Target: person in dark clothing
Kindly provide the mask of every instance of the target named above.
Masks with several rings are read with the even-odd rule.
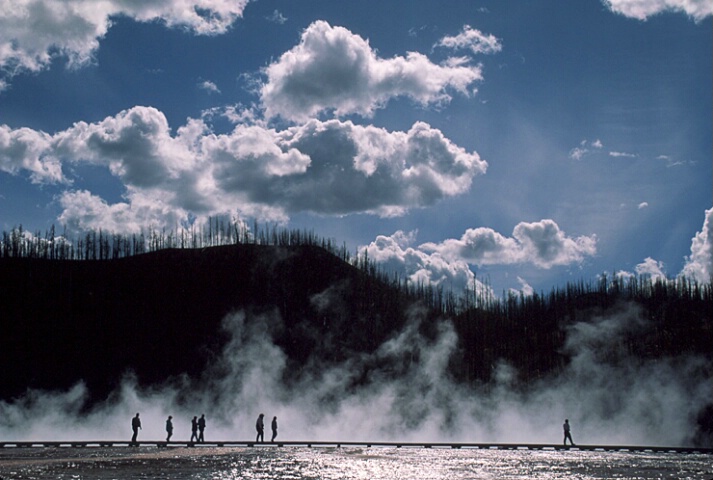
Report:
[[[204,431],[206,427],[206,425],[205,414],[202,414],[202,415],[198,421],[198,429],[199,431],[198,442],[204,442]]]
[[[274,416],[271,425],[272,431],[272,435],[271,442],[275,442],[274,441],[277,436],[278,425],[277,422],[277,418],[278,417]]]
[[[264,424],[263,417],[264,419],[264,414],[260,413],[258,418],[256,422],[256,427],[257,433],[256,442],[264,442]]]
[[[568,438],[569,440],[571,445],[574,446],[575,445],[572,439],[570,425],[568,419],[565,419],[565,421],[563,425],[564,437],[564,445],[568,444],[567,443]]]
[[[139,417],[139,413],[136,413],[135,417],[132,420],[132,431],[133,429],[132,443],[136,443],[137,442],[138,430],[141,429],[141,422]]]
[[[168,416],[167,420],[166,421],[166,427],[167,436],[166,441],[169,442],[171,437],[172,437],[173,431],[172,416]]]
[[[192,433],[190,441],[193,442],[198,440],[198,433],[197,435],[198,429],[198,423],[197,416],[194,416],[191,422],[191,429]]]

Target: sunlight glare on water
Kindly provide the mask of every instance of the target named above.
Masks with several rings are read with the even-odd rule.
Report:
[[[278,448],[159,448],[142,447],[138,449],[108,448],[0,449],[0,478],[17,480],[32,479],[74,479],[91,480],[124,479],[221,480],[296,479],[343,480],[462,479],[542,479],[546,480],[573,479],[659,479],[710,480],[713,476],[712,455],[700,454],[533,450],[493,450],[434,448],[332,448],[328,447]]]
[[[215,472],[199,478],[219,480],[275,478],[280,479],[346,479],[350,480],[441,479],[525,479],[537,478],[546,480],[623,478],[632,479],[664,478],[689,479],[709,479],[713,473],[710,456],[700,455],[661,454],[614,452],[470,450],[403,448],[372,448],[356,449],[314,448],[292,450],[285,456],[281,450],[256,457],[251,463],[234,463],[231,468],[221,472]]]

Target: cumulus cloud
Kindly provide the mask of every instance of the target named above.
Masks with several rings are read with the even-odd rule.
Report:
[[[48,183],[61,182],[63,177],[60,163],[57,157],[53,156],[48,152],[51,140],[48,134],[27,128],[12,129],[5,125],[0,125],[0,170],[14,175],[22,171],[29,172],[31,180],[35,183]]]
[[[413,285],[426,285],[443,286],[455,292],[473,291],[475,289],[478,294],[491,299],[494,295],[490,288],[476,279],[466,262],[459,260],[447,260],[438,253],[429,253],[412,246],[416,240],[417,232],[408,232],[398,231],[390,236],[380,235],[370,244],[360,248],[360,255],[367,255],[369,259],[376,262],[387,271],[399,274],[403,278],[407,278]]]
[[[641,20],[645,20],[650,17],[665,12],[682,12],[691,17],[696,21],[700,21],[709,16],[713,15],[713,4],[708,0],[603,0],[603,3],[612,11],[629,17]]]
[[[642,263],[636,265],[635,269],[636,275],[649,278],[654,282],[660,280],[666,280],[665,267],[663,263],[648,256]]]
[[[531,223],[522,222],[515,227],[512,237],[507,237],[489,228],[468,229],[460,239],[448,239],[440,243],[425,243],[415,247],[416,234],[399,231],[390,236],[381,235],[368,245],[361,248],[360,251],[389,271],[396,272],[414,282],[448,286],[458,293],[476,286],[478,291],[492,295],[488,288],[476,280],[468,265],[493,265],[530,264],[543,269],[583,262],[585,258],[596,254],[596,236],[568,237],[552,219]],[[523,279],[519,279],[524,294],[532,294],[532,288]]]
[[[490,54],[502,51],[502,44],[498,38],[491,34],[486,35],[482,32],[467,25],[464,25],[462,32],[455,36],[444,36],[435,46],[456,49],[466,49],[475,54]]]
[[[65,193],[61,196],[62,222],[80,228],[102,228],[113,231],[125,224],[131,231],[138,222],[171,227],[189,212],[197,217],[227,213],[239,208],[246,214],[280,221],[297,212],[307,211],[323,214],[371,213],[386,216],[401,214],[412,208],[431,205],[443,198],[460,194],[468,190],[474,177],[485,172],[488,164],[474,152],[468,152],[448,140],[441,131],[419,121],[407,131],[393,131],[336,120],[324,122],[315,120],[280,131],[258,124],[240,123],[228,134],[214,134],[203,120],[191,119],[173,134],[163,113],[151,107],[135,107],[95,123],[78,122],[68,129],[52,135],[28,129],[0,128],[0,169],[12,173],[28,170],[39,182],[65,179],[60,163],[84,163],[107,168],[126,188],[125,203],[110,205],[91,193],[79,190]]]
[[[553,267],[583,262],[585,258],[596,254],[596,236],[568,237],[553,220],[547,219],[537,222],[521,222],[514,228],[512,237],[507,237],[489,228],[482,227],[467,230],[460,239],[448,239],[438,244],[428,243],[421,246],[423,250],[438,253],[445,258],[462,260],[474,265],[497,265],[521,263],[528,263],[541,268],[548,269]]]
[[[713,208],[705,211],[705,220],[701,231],[696,234],[692,240],[691,247],[691,255],[686,257],[686,261],[681,274],[700,283],[707,283],[712,281],[713,277]]]
[[[107,0],[99,2],[92,0],[5,0],[0,3],[0,68],[11,76],[20,71],[38,71],[48,66],[54,56],[59,55],[67,58],[70,66],[80,66],[90,61],[100,42],[111,26],[113,19],[123,16],[142,22],[160,21],[169,27],[184,28],[196,34],[209,35],[224,33],[242,14],[248,0],[152,0],[143,1]]]
[[[447,102],[451,99],[449,89],[469,96],[469,86],[482,79],[481,67],[461,64],[436,65],[421,53],[413,52],[387,59],[379,58],[367,40],[342,27],[334,27],[324,21],[316,21],[302,32],[300,43],[263,70],[267,80],[261,87],[260,94],[267,118],[280,117],[288,120],[305,121],[321,113],[332,112],[338,116],[353,114],[368,116],[393,98],[403,96],[425,105]]]

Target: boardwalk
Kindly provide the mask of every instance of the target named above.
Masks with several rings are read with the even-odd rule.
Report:
[[[98,441],[26,441],[12,442],[8,441],[0,442],[0,448],[82,448],[115,447],[157,447],[161,448],[180,447],[194,447],[198,448],[213,447],[278,448],[283,447],[332,448],[354,447],[415,448],[425,448],[507,450],[556,450],[622,452],[655,452],[713,454],[713,448],[695,447],[637,446],[631,445],[587,445],[565,446],[558,444],[498,443],[446,443],[404,442],[369,442],[347,441],[282,441],[271,443],[257,443],[253,441],[217,441],[198,443],[186,441],[142,441],[134,443],[127,441],[115,441],[102,440]]]

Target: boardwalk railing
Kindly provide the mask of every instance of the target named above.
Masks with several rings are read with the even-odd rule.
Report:
[[[392,442],[327,441],[282,441],[261,443],[252,441],[214,441],[201,443],[186,441],[138,441],[140,442],[100,440],[97,441],[0,441],[0,448],[76,448],[99,447],[156,447],[160,448],[191,447],[234,447],[257,448],[284,447],[306,447],[310,448],[323,447],[340,448],[345,447],[426,448],[474,449],[497,450],[562,450],[585,451],[622,452],[657,452],[682,453],[713,454],[713,448],[707,447],[678,447],[656,446],[612,445],[586,445],[566,446],[559,444],[499,443],[460,443]]]

